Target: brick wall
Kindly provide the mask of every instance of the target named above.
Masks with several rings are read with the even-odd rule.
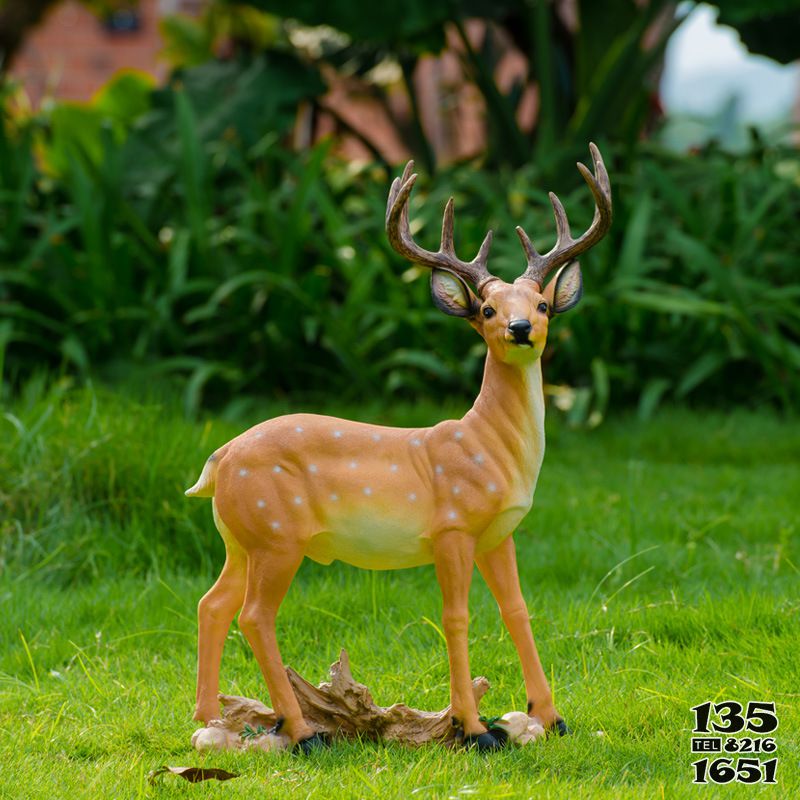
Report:
[[[12,67],[11,74],[22,82],[34,106],[38,107],[44,97],[53,96],[60,99],[86,100],[120,68],[134,68],[148,72],[160,80],[167,74],[166,65],[157,60],[162,44],[158,28],[158,17],[175,8],[165,8],[164,0],[139,0],[135,7],[139,23],[136,30],[111,32],[104,26],[103,21],[73,0],[66,0],[53,8],[47,17],[27,38]]]

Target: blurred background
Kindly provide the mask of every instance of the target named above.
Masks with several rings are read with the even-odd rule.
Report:
[[[0,0],[0,730],[0,797],[149,797],[147,771],[166,763],[189,763],[196,607],[224,560],[208,504],[184,497],[211,452],[257,421],[300,409],[412,428],[464,413],[478,392],[485,346],[464,321],[441,314],[430,301],[429,274],[394,254],[383,231],[387,190],[410,157],[420,174],[411,202],[413,234],[422,247],[436,248],[446,199],[455,196],[457,251],[471,259],[489,227],[496,232],[489,269],[511,281],[526,263],[513,226],[522,225],[542,251],[556,238],[548,190],[559,194],[576,232],[590,225],[594,203],[575,166],[597,142],[611,175],[615,221],[608,236],[582,258],[585,294],[579,307],[553,320],[545,356],[548,453],[530,513],[516,536],[519,567],[545,669],[575,736],[496,763],[500,766],[355,742],[307,765],[221,753],[212,762],[242,775],[220,791],[249,799],[278,784],[285,797],[421,796],[530,797],[532,779],[548,797],[689,797],[688,710],[708,698],[777,701],[782,731],[798,730],[800,401],[800,0],[721,0],[713,4],[616,0]],[[281,608],[281,647],[286,661],[315,683],[342,646],[378,702],[442,709],[450,687],[433,568],[384,573],[306,562]],[[475,580],[471,600],[472,672],[491,676],[486,716],[526,706],[512,641],[501,632],[489,591]],[[236,625],[227,637],[222,691],[266,699],[263,680]],[[800,797],[797,745],[790,735],[780,740],[782,797]]]
[[[467,398],[478,390],[484,347],[463,325],[436,312],[428,298],[428,273],[394,256],[383,234],[384,199],[391,178],[411,156],[422,176],[411,205],[414,229],[423,245],[434,246],[446,196],[455,195],[457,248],[469,259],[490,227],[497,232],[490,269],[509,280],[521,272],[525,261],[512,227],[522,224],[542,250],[555,239],[547,191],[558,192],[576,230],[589,224],[594,206],[575,166],[597,141],[611,173],[616,215],[611,234],[583,259],[586,296],[580,308],[554,323],[546,359],[547,390],[572,423],[596,425],[614,408],[631,409],[646,419],[664,402],[709,406],[758,405],[795,409],[800,397],[800,63],[800,1],[735,0],[714,5],[641,0],[491,0],[371,2],[360,0],[258,0],[249,4],[202,0],[0,0],[0,373],[7,398],[35,375],[65,375],[122,386],[175,384],[189,416],[207,408],[235,418],[264,399]]]

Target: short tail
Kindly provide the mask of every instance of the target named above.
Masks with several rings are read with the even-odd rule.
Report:
[[[221,448],[208,458],[196,483],[190,488],[185,491],[185,495],[191,497],[213,497],[215,492],[216,476],[220,458],[224,453],[225,448]]]

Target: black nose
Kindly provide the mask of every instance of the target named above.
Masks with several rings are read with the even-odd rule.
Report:
[[[532,329],[532,325],[528,320],[522,319],[519,319],[513,320],[508,324],[508,329],[512,334],[517,343],[527,343],[529,335]]]

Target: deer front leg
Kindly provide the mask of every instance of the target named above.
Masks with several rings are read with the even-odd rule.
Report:
[[[227,548],[226,561],[216,582],[198,603],[198,653],[196,703],[194,718],[206,723],[221,716],[218,697],[220,665],[226,636],[236,612],[242,607],[245,593],[246,575],[246,557],[244,552]]]
[[[528,611],[520,586],[513,538],[509,536],[496,548],[477,557],[476,562],[481,573],[497,602],[504,622],[515,645],[521,662],[527,695],[528,713],[539,720],[546,729],[554,728],[562,735],[567,732],[566,726],[554,707],[551,692],[538,653],[532,632]]]
[[[468,651],[468,626],[469,622],[468,597],[473,568],[475,541],[473,537],[460,531],[450,530],[438,534],[433,541],[433,551],[436,573],[442,594],[442,622],[447,645],[450,673],[451,713],[464,730],[465,741],[474,743],[481,749],[493,749],[501,744],[485,731],[487,730],[479,720],[477,705],[473,693]]]

